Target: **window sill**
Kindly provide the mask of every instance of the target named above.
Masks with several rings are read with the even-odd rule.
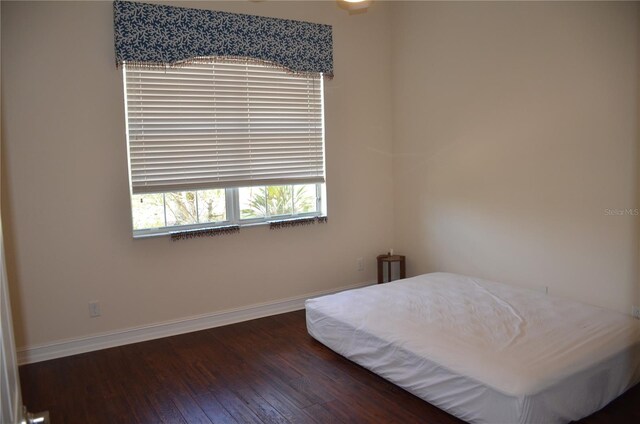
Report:
[[[309,214],[307,215],[300,215],[293,218],[289,217],[285,219],[276,219],[269,221],[263,220],[251,222],[251,221],[239,224],[228,222],[222,223],[218,225],[206,226],[187,226],[181,227],[165,228],[155,231],[136,230],[133,234],[133,239],[142,239],[166,236],[170,236],[181,233],[193,233],[195,234],[199,231],[210,229],[223,229],[227,227],[238,227],[241,229],[247,228],[267,226],[271,227],[273,223],[290,223],[300,219],[316,218],[316,222],[326,222],[327,215],[313,214]]]

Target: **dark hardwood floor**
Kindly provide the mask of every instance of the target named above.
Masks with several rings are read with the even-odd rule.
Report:
[[[24,401],[31,411],[50,410],[52,424],[71,423],[96,423],[115,424],[138,423],[264,423],[281,422],[316,423],[457,423],[461,421],[343,358],[314,340],[306,332],[304,310],[213,329],[22,366],[20,372]],[[582,423],[640,423],[640,385]]]

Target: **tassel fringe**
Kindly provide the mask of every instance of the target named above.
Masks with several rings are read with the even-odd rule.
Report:
[[[240,227],[236,225],[232,226],[220,227],[196,230],[184,231],[171,233],[171,240],[173,241],[204,237],[208,236],[209,237],[214,236],[231,234],[240,232]]]
[[[319,217],[301,218],[293,219],[281,221],[274,221],[269,223],[271,231],[272,230],[292,227],[312,225],[316,223],[327,223],[327,216],[317,216]]]
[[[231,226],[220,227],[174,232],[170,234],[171,240],[174,241],[190,239],[202,237],[208,237],[238,233],[240,232],[240,226],[236,225]],[[279,221],[275,221],[269,222],[269,226],[270,230],[302,226],[312,225],[316,223],[327,223],[328,219],[327,216],[316,216],[318,217],[301,218]]]

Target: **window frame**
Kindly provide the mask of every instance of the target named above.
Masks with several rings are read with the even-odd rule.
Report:
[[[266,225],[272,222],[277,222],[300,218],[308,218],[326,215],[326,183],[317,183],[315,184],[307,184],[316,186],[316,193],[315,200],[316,210],[312,212],[296,213],[280,215],[273,215],[262,217],[241,219],[241,214],[239,198],[239,192],[240,188],[225,188],[225,194],[226,220],[224,221],[191,224],[140,229],[133,228],[134,219],[133,214],[133,194],[130,195],[131,205],[131,227],[134,238],[145,238],[149,237],[170,235],[174,233],[194,231],[210,228],[214,228],[237,225],[241,227],[246,227]],[[289,184],[286,186],[294,186],[303,184]],[[166,215],[166,205],[163,205],[165,209]]]
[[[131,156],[129,145],[129,127],[126,78],[127,66],[122,66],[122,75],[124,98],[125,126],[127,146],[127,160],[130,206],[131,228],[134,239],[169,235],[177,233],[213,228],[232,226],[248,227],[266,225],[272,222],[278,222],[297,219],[323,216],[327,216],[326,185],[326,177],[325,106],[324,75],[320,74],[321,112],[323,172],[325,181],[316,183],[293,182],[289,184],[278,184],[259,186],[255,187],[314,185],[316,189],[315,202],[315,211],[311,212],[284,214],[242,219],[241,215],[239,190],[246,187],[217,187],[225,190],[226,221],[222,221],[169,226],[141,229],[134,229],[133,201],[134,195],[132,187]],[[205,188],[188,188],[180,192],[193,192],[209,190]],[[164,195],[171,192],[157,192],[163,194],[163,205],[166,225],[166,199]],[[153,194],[151,193],[139,193],[143,194]]]

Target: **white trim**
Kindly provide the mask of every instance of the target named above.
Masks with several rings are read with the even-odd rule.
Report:
[[[368,282],[339,288],[311,293],[304,295],[267,302],[206,314],[142,326],[135,327],[89,336],[57,341],[45,344],[18,348],[18,364],[23,365],[113,347],[155,339],[207,329],[288,312],[304,309],[304,303],[306,299],[350,289],[361,287],[376,283]]]

